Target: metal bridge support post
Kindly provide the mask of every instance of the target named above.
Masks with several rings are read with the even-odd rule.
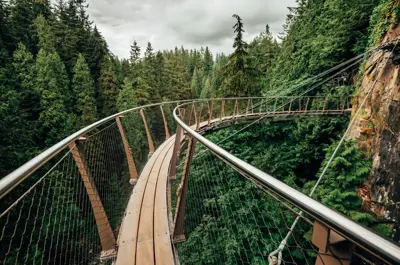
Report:
[[[308,96],[307,99],[305,107],[305,113],[307,113],[308,109],[308,107],[310,99]]]
[[[317,259],[315,265],[350,265],[351,261],[352,254],[350,251],[351,247],[349,241],[344,238],[318,221],[315,221],[313,228],[312,242],[315,246],[319,248]]]
[[[196,130],[198,130],[200,128],[201,118],[202,111],[203,107],[203,103],[201,103],[199,111],[197,114],[196,121]]]
[[[210,101],[208,103],[209,116],[208,121],[208,125],[210,125],[212,120],[213,110],[213,103],[214,102]]]
[[[248,116],[251,103],[250,104],[251,100],[249,98],[248,100],[246,109],[246,113],[245,116],[247,117]]]
[[[232,114],[233,118],[235,118],[236,114],[239,112],[238,109],[238,101],[236,98],[234,105],[233,112],[233,116]]]
[[[153,142],[149,128],[147,122],[144,112],[144,109],[141,109],[140,112],[145,128],[147,136],[149,147],[149,158],[153,154],[155,150]]]
[[[327,97],[325,97],[324,102],[323,108],[322,112],[325,113],[325,110],[327,102]]]
[[[169,179],[170,181],[174,181],[176,180],[176,176],[177,162],[180,149],[182,133],[182,129],[178,124],[176,133],[175,138],[174,148],[171,160],[169,175]]]
[[[170,139],[170,135],[169,131],[166,117],[164,112],[163,107],[164,106],[160,105],[160,109],[162,114],[164,124],[166,139],[166,141],[169,137]]]
[[[187,199],[188,179],[190,173],[190,169],[192,162],[196,144],[195,140],[192,136],[189,141],[188,146],[187,153],[185,161],[183,174],[182,178],[181,183],[177,191],[177,195],[178,197],[175,215],[174,220],[174,227],[172,235],[173,243],[181,242],[185,240],[184,227],[184,220],[185,208]]]
[[[176,180],[176,173],[178,158],[180,152],[181,146],[181,140],[184,137],[182,128],[177,123],[177,129],[176,133],[175,138],[174,148],[172,156],[171,161],[169,172],[169,178],[170,182]],[[179,108],[179,114],[181,119],[183,120],[184,118],[185,113],[185,109],[182,109],[182,112]]]
[[[102,248],[101,258],[105,258],[116,255],[115,247],[116,243],[115,237],[109,222],[99,195],[96,187],[85,159],[84,154],[82,147],[79,142],[87,139],[82,138],[74,142],[69,145],[72,155],[76,163],[89,198],[95,218]]]
[[[136,166],[134,162],[132,154],[131,149],[127,140],[124,129],[122,124],[121,119],[124,116],[117,116],[116,119],[117,124],[121,136],[125,151],[128,164],[129,171],[130,177],[130,183],[132,184],[136,184],[138,176],[138,174]]]
[[[222,121],[225,116],[225,100],[222,100],[221,103],[221,107],[220,120]]]

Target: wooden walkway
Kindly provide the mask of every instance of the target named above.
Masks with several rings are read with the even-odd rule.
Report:
[[[127,207],[126,213],[120,230],[121,232],[118,242],[119,248],[116,264],[124,265],[137,264],[149,265],[154,264],[174,264],[174,260],[170,236],[170,231],[168,222],[167,197],[168,172],[175,139],[175,134],[162,144],[155,152],[145,166],[135,187]]]
[[[146,164],[131,195],[122,223],[118,240],[118,254],[116,262],[117,265],[174,265],[175,263],[170,233],[167,192],[169,168],[174,149],[175,135],[173,135],[160,146],[154,153]],[[198,130],[202,131],[208,127],[227,121],[233,121],[239,119],[247,119],[251,120],[267,113],[255,113],[223,117],[204,122],[198,123]],[[310,113],[298,112],[271,113],[272,116],[304,114],[329,114],[330,111],[320,112],[316,111]],[[342,114],[343,111],[335,111],[330,114]],[[348,109],[343,112],[349,112]]]

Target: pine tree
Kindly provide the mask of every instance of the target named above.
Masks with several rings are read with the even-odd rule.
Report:
[[[199,72],[196,67],[193,73],[191,84],[192,95],[196,98],[199,98],[202,91],[202,83],[201,78],[199,74]]]
[[[52,144],[59,140],[73,131],[74,124],[73,116],[68,112],[70,99],[69,98],[69,82],[65,67],[61,59],[57,53],[49,53],[44,50],[40,50],[36,62],[36,85],[35,85],[37,92],[40,96],[40,103],[41,111],[39,120],[43,126],[42,130],[41,139],[44,139],[47,144]]]
[[[222,68],[221,72],[225,79],[222,87],[224,96],[239,96],[250,95],[254,96],[259,94],[260,90],[258,86],[257,78],[258,78],[256,69],[252,68],[250,64],[246,62],[250,59],[249,58],[247,50],[248,45],[243,39],[243,33],[244,31],[242,19],[238,15],[234,14],[233,16],[236,20],[236,24],[233,27],[236,34],[234,41],[233,48],[235,48],[234,52],[229,56],[229,63]]]
[[[114,72],[113,65],[109,56],[106,56],[103,61],[99,79],[100,99],[100,103],[101,103],[99,112],[102,117],[106,117],[113,114],[117,112],[116,103],[118,94],[117,79]]]
[[[48,22],[44,17],[43,15],[39,15],[36,19],[35,21],[35,25],[39,41],[39,48],[44,51],[50,53],[54,53],[56,52],[55,47],[55,37],[51,27]]]
[[[215,95],[213,95],[213,91],[210,77],[207,77],[203,89],[202,89],[200,94],[200,98],[211,98]]]
[[[130,59],[131,64],[137,64],[139,62],[141,54],[141,49],[139,45],[138,45],[136,41],[134,41],[133,44],[132,46],[131,44]]]
[[[167,97],[166,92],[166,88],[167,78],[165,72],[165,60],[163,54],[159,50],[156,54],[155,59],[155,88],[160,96],[160,101],[165,101],[166,97]]]
[[[138,106],[137,100],[133,86],[133,81],[128,78],[124,78],[124,85],[123,83],[122,88],[118,96],[117,103],[118,111],[123,111],[128,109],[133,108]]]
[[[88,66],[83,55],[79,53],[78,59],[74,67],[73,72],[72,86],[74,94],[76,99],[75,110],[83,126],[88,125],[96,121],[97,113],[94,95],[94,83]]]
[[[209,75],[211,72],[213,67],[214,61],[213,63],[213,58],[211,52],[210,53],[209,49],[207,45],[204,53],[203,66],[203,70],[205,75]]]
[[[37,120],[39,116],[40,105],[40,99],[35,88],[35,62],[32,54],[28,50],[24,44],[20,43],[17,50],[13,54],[13,68],[14,81],[16,89],[20,94],[20,108],[21,114],[26,121],[33,122]],[[31,124],[31,128],[35,128],[35,125]]]

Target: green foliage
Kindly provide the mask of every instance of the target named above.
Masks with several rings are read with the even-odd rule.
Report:
[[[117,78],[114,72],[114,67],[109,56],[108,56],[103,59],[100,75],[99,81],[100,99],[101,105],[99,110],[101,117],[106,117],[112,114],[116,113],[117,108],[116,107],[117,97],[118,95]]]
[[[289,13],[286,31],[286,35],[283,37],[282,46],[278,56],[273,61],[271,70],[265,81],[264,92],[269,92],[273,94],[280,91],[285,91],[289,87],[301,80],[308,77],[313,76],[338,64],[350,58],[354,57],[355,53],[360,53],[365,51],[365,36],[367,35],[369,23],[369,18],[378,1],[366,1],[354,0],[350,1],[334,0],[328,1],[300,1],[298,6]],[[302,91],[296,91],[295,95]]]
[[[370,173],[372,164],[371,159],[367,158],[364,153],[357,148],[357,143],[351,141],[344,144],[332,162],[319,187],[316,192],[314,197],[324,204],[353,218],[354,220],[364,224],[371,224],[373,218],[371,214],[362,212],[361,209],[361,199],[357,196],[357,192],[356,188],[367,180]],[[335,142],[327,149],[326,156],[321,168],[324,168],[328,160],[336,147],[337,143]],[[311,182],[306,185],[306,191],[315,183]]]
[[[221,94],[228,97],[231,96],[244,96],[248,95],[257,96],[260,92],[258,84],[258,76],[256,68],[252,68],[252,64],[248,61],[252,60],[249,56],[247,43],[243,39],[243,33],[244,31],[242,19],[238,15],[234,14],[233,16],[237,21],[233,28],[236,35],[234,41],[233,48],[235,48],[234,52],[229,57],[229,62],[220,70],[224,80],[221,87]]]
[[[37,92],[40,96],[40,109],[41,109],[39,121],[43,127],[41,133],[47,144],[53,143],[72,132],[73,124],[73,117],[68,110],[72,96],[69,87],[69,82],[63,62],[57,53],[49,53],[44,50],[40,50],[36,62],[36,80],[35,87]]]
[[[370,31],[371,31],[369,39],[369,46],[375,46],[387,32],[391,26],[396,26],[400,21],[400,1],[396,0],[382,0],[380,4],[375,8],[373,13],[370,19]]]
[[[80,119],[81,119],[82,125],[86,126],[96,121],[97,117],[97,112],[94,95],[94,83],[91,76],[89,68],[87,64],[83,55],[79,53],[78,59],[74,67],[73,71],[74,75],[72,81],[72,87],[74,94],[77,99],[74,109]]]

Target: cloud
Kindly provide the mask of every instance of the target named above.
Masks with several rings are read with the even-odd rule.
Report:
[[[186,0],[128,0],[88,0],[89,5],[88,12],[106,39],[112,52],[120,57],[128,58],[131,45],[134,39],[144,48],[149,40],[155,49],[172,49],[176,46],[183,46],[187,48],[197,48],[208,45],[213,53],[220,52],[231,53],[234,33],[232,27],[235,22],[231,14],[237,14],[242,17],[246,31],[245,37],[248,41],[265,29],[266,24],[270,25],[271,31],[276,35],[281,31],[287,12],[287,6],[293,6],[295,0]]]

